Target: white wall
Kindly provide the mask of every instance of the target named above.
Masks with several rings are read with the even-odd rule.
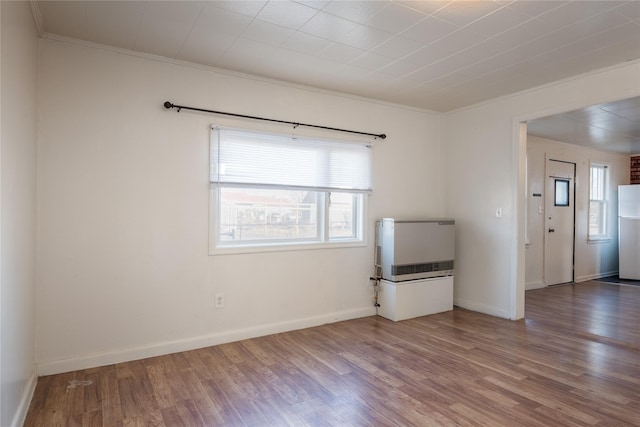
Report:
[[[371,236],[375,219],[384,216],[428,217],[444,215],[443,156],[440,115],[176,63],[53,40],[41,40],[38,194],[38,303],[37,360],[40,375],[218,343],[240,338],[373,314],[371,283],[373,249]],[[388,134],[387,140],[374,142],[374,192],[369,201],[367,225],[370,239],[367,247],[216,256],[208,256],[208,158],[209,126],[214,123],[263,128],[264,124],[184,111],[177,113],[161,107],[168,100],[178,104]],[[214,293],[225,293],[225,308],[214,310]]]
[[[539,212],[539,206],[544,207],[545,193],[545,154],[554,159],[568,161],[576,163],[576,194],[575,253],[574,280],[579,282],[618,273],[617,199],[617,186],[629,183],[629,156],[573,145],[529,135],[527,141],[528,181],[527,204],[527,221],[529,244],[526,249],[526,271],[525,275],[526,289],[544,287],[544,215]],[[590,162],[604,162],[609,164],[609,207],[608,214],[610,240],[595,242],[588,242],[589,172]],[[543,197],[532,197],[533,193],[540,193]]]
[[[543,116],[596,104],[640,95],[640,63],[636,61],[622,65],[460,110],[446,115],[445,123],[446,195],[447,215],[456,218],[457,228],[456,279],[454,303],[463,307],[507,318],[521,318],[524,314],[525,265],[524,216],[525,207],[524,182],[524,161],[526,144],[519,140],[519,122]],[[503,207],[503,219],[496,219],[495,212],[498,207]]]
[[[17,426],[22,424],[36,381],[34,366],[35,356],[34,345],[35,323],[36,182],[37,56],[37,35],[29,4],[25,2],[4,2],[0,3],[1,17],[1,104],[0,115],[1,133],[0,238],[1,242],[0,275],[1,284],[0,347],[0,426]]]

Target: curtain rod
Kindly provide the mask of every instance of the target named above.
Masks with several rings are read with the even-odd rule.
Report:
[[[386,139],[386,134],[378,134],[342,129],[318,125],[301,123],[267,118],[233,113],[210,110],[173,104],[167,100],[164,104],[165,109],[171,109],[176,108],[178,113],[182,109],[230,116],[250,119],[266,121],[287,124],[293,125],[294,128],[301,126],[335,131],[356,134],[370,136],[382,139]]]

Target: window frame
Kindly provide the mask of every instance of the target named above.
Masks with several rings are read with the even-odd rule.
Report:
[[[605,242],[610,240],[610,222],[609,207],[610,199],[609,195],[610,171],[610,166],[608,162],[594,161],[590,161],[589,166],[588,206],[587,225],[587,234],[589,242]],[[603,169],[602,186],[599,190],[602,194],[602,199],[593,199],[593,172],[594,168]],[[593,211],[592,204],[596,203],[600,206],[599,211],[600,212],[599,219],[601,233],[596,234],[592,233],[592,223],[591,219]]]
[[[367,245],[366,225],[368,197],[371,191],[352,190],[344,189],[307,188],[308,191],[314,191],[317,195],[317,208],[318,214],[317,235],[312,238],[278,239],[256,239],[244,241],[221,241],[221,230],[222,188],[243,188],[255,190],[269,189],[297,191],[302,188],[273,185],[264,186],[248,184],[229,184],[214,182],[210,178],[209,189],[209,255],[220,255],[242,253],[274,252],[311,249],[362,247]],[[351,195],[353,199],[352,225],[353,231],[352,236],[336,237],[331,237],[330,229],[331,193],[342,193]],[[213,142],[213,132],[218,126],[212,126],[212,134],[209,146],[211,151]],[[348,141],[337,141],[346,144],[351,143],[365,145],[361,143]],[[210,155],[210,169],[213,161]],[[254,129],[246,132],[256,132]],[[272,132],[263,132],[268,135]],[[337,140],[327,140],[333,142]]]

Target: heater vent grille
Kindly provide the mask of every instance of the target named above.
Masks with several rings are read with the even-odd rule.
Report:
[[[392,265],[392,275],[397,276],[422,273],[443,271],[452,270],[454,269],[454,260],[447,260],[445,261],[413,264],[401,265]]]

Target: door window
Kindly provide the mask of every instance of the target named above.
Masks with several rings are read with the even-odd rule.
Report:
[[[554,206],[569,206],[569,197],[570,181],[563,179],[555,179],[555,187]]]

